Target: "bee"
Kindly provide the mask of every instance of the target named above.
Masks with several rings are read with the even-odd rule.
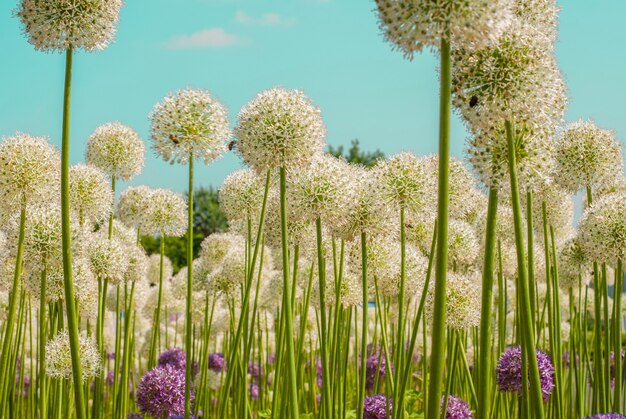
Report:
[[[409,223],[405,223],[405,226],[410,229],[414,228],[414,225],[413,225]]]
[[[475,95],[471,97],[469,104],[470,108],[471,108],[475,107],[478,103],[478,97]]]
[[[171,134],[169,135],[169,139],[173,142],[178,145],[179,143],[179,141],[176,136],[177,135]]]
[[[228,150],[231,151],[235,148],[236,144],[236,140],[231,140],[233,141],[229,142],[228,146]]]

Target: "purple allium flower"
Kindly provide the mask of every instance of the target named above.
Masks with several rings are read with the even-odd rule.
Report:
[[[615,383],[615,356],[614,351],[611,351],[610,354],[610,380],[611,378],[610,385],[613,390]],[[621,352],[621,357],[622,363],[624,362],[624,358],[626,353],[626,350],[622,349]]]
[[[322,365],[321,358],[318,357],[316,363],[316,381],[317,385],[321,388],[323,384],[323,369]]]
[[[216,372],[222,372],[226,367],[226,360],[223,353],[218,352],[209,354],[208,359],[208,368]]]
[[[251,400],[257,400],[259,396],[259,386],[255,383],[249,383],[248,389],[249,387],[249,393]]]
[[[473,418],[471,410],[468,403],[462,399],[451,395],[448,396],[447,406],[445,414],[445,419],[469,419]],[[443,408],[445,397],[446,396],[442,396],[441,401],[441,408]]]
[[[521,346],[515,346],[505,350],[498,361],[496,368],[497,383],[499,391],[504,392],[515,392],[521,395],[522,391],[522,374],[521,370],[522,358]],[[536,350],[538,367],[539,371],[543,398],[546,402],[549,397],[554,386],[554,368],[549,356],[540,350]]]
[[[114,384],[114,374],[113,370],[109,370],[105,381],[106,385],[111,386]]]
[[[273,364],[275,362],[276,358],[276,354],[275,352],[271,352],[267,354],[267,364]]]
[[[248,365],[248,372],[255,381],[257,381],[264,376],[264,371],[263,366],[258,363],[250,361]]]
[[[172,348],[163,352],[159,355],[158,362],[158,366],[170,365],[176,368],[184,371],[186,367],[186,354],[182,349],[178,348]]]
[[[126,419],[143,419],[143,416],[139,413],[128,413],[126,417]]]
[[[618,413],[605,413],[603,414],[596,414],[592,416],[588,416],[584,418],[586,419],[626,419],[626,416]]]
[[[386,374],[386,358],[384,354],[380,354],[374,353],[367,358],[366,365],[366,388],[370,390],[373,389],[376,381],[377,373],[380,381],[384,381]],[[390,363],[391,370],[393,370],[393,364]]]
[[[161,418],[184,413],[185,377],[185,371],[174,367],[170,365],[158,366],[148,372],[142,377],[137,390],[137,403],[141,412],[149,414],[156,418]],[[194,395],[192,390],[191,399],[193,400]]]
[[[363,415],[363,419],[387,419],[387,399],[385,395],[381,394],[377,394],[372,396],[366,397],[364,401]],[[391,418],[392,408],[392,403],[389,399],[389,413]]]
[[[106,356],[108,360],[114,360],[115,358],[115,352],[108,352]]]

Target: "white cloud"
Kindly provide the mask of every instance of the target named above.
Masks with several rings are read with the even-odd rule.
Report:
[[[243,44],[247,40],[237,35],[228,33],[222,28],[210,28],[187,35],[176,36],[166,43],[169,48],[176,49],[209,48],[218,48]]]
[[[269,26],[291,27],[295,25],[296,21],[295,17],[284,17],[277,13],[269,12],[261,15],[257,17],[249,15],[242,11],[237,11],[235,14],[235,21],[238,23],[250,25]]]

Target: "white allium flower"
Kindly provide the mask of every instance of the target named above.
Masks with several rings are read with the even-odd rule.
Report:
[[[49,52],[63,52],[71,47],[88,51],[101,50],[106,48],[112,41],[115,33],[120,11],[122,0],[105,0],[101,1],[81,0],[22,0],[14,14],[20,18],[29,41],[38,50]]]
[[[61,245],[62,239],[60,206],[49,205],[44,207],[40,206],[29,206],[27,209],[27,222],[25,226],[24,245],[24,259],[30,263],[38,264],[44,262],[48,263],[57,258],[61,259]],[[19,233],[19,223],[17,221],[13,223],[11,236],[15,236],[16,241]]]
[[[513,25],[499,40],[496,46],[477,50],[473,49],[461,49],[453,51],[453,72],[452,76],[453,102],[475,133],[481,130],[490,130],[506,120],[516,121],[517,124],[523,123],[536,130],[551,134],[562,119],[566,103],[565,86],[556,64],[551,41],[548,37],[525,24],[520,23]]]
[[[227,254],[235,247],[245,247],[245,240],[242,236],[228,232],[224,233],[214,233],[208,236],[202,241],[199,253],[199,258],[212,269],[213,269],[222,263]]]
[[[146,220],[145,233],[153,233],[177,237],[185,234],[187,226],[187,204],[181,195],[172,191],[164,189],[155,189],[150,196],[150,204],[147,209]]]
[[[147,278],[149,284],[158,284],[160,275],[160,254],[153,254],[148,257],[147,264],[146,278]],[[173,266],[171,261],[168,257],[164,255],[163,260],[163,277],[164,281],[169,280],[173,275]]]
[[[432,205],[434,191],[428,181],[429,181],[426,162],[426,158],[419,158],[415,154],[408,152],[403,152],[387,159],[379,160],[374,169],[375,173],[380,179],[382,186],[382,194],[385,200],[390,202],[397,206],[416,211],[422,210],[426,207]]]
[[[221,208],[229,221],[254,219],[258,218],[262,205],[264,190],[263,183],[256,173],[250,169],[243,169],[234,172],[227,177],[219,191],[219,203]]]
[[[626,195],[626,178],[623,173],[611,180],[603,183],[602,185],[598,185],[596,189],[593,192],[595,198],[599,198],[604,195],[614,193],[618,193]],[[585,207],[587,204],[586,199],[584,196],[584,201]]]
[[[325,226],[332,228],[342,224],[345,220],[350,201],[351,190],[352,171],[348,163],[329,154],[318,154],[313,158],[311,165],[290,174],[287,186],[290,190],[290,196],[291,203],[296,209],[296,217],[299,213],[301,218],[313,221],[319,217]]]
[[[474,265],[479,255],[479,243],[476,232],[470,224],[464,221],[453,219],[449,221],[448,246],[448,255],[450,266],[454,268],[457,272],[466,270]]]
[[[210,289],[210,276],[213,271],[205,262],[204,260],[198,258],[193,261],[193,277],[192,292],[195,293],[201,292],[203,293]],[[187,271],[188,267],[184,266],[170,279],[173,296],[185,301],[187,292]]]
[[[184,313],[185,307],[185,301],[177,298],[173,294],[171,285],[169,281],[164,281],[162,288],[161,318],[164,322],[163,316],[167,307],[168,314],[177,314]],[[150,287],[149,295],[145,300],[142,310],[142,314],[148,319],[154,319],[156,311],[157,305],[159,286]]]
[[[0,192],[2,196],[2,208],[4,212],[9,213],[19,208],[24,203],[49,202],[58,196],[60,177],[60,156],[56,148],[47,142],[46,138],[38,137],[33,137],[26,134],[18,133],[14,136],[4,139],[0,146]]]
[[[610,265],[614,265],[617,261],[626,259],[626,195],[620,194],[609,194],[597,200],[585,212],[580,222],[580,241],[585,253],[590,260],[601,262],[605,262]]]
[[[284,290],[283,283],[283,271],[277,270],[269,273],[267,282],[261,284],[261,288],[259,291],[258,304],[260,308],[264,310],[273,311],[278,307],[282,305],[283,291]],[[311,296],[312,302],[313,300],[313,296]]]
[[[387,231],[392,224],[396,213],[392,212],[382,196],[382,186],[379,178],[375,176],[372,171],[358,166],[352,166],[354,183],[352,181],[353,191],[349,205],[347,222],[338,229],[340,235],[348,240],[360,235],[363,231],[370,235]]]
[[[51,302],[62,301],[64,298],[64,281],[62,264],[57,262],[47,265],[46,270],[46,301]],[[42,269],[39,265],[33,266],[30,263],[24,270],[24,277],[23,286],[35,300],[40,300],[41,296],[41,285]]]
[[[126,249],[129,264],[128,267],[124,273],[124,281],[129,282],[138,282],[144,280],[147,274],[148,258],[144,250],[141,246],[134,244],[127,244]]]
[[[114,218],[112,225],[112,236],[116,237],[126,245],[130,246],[137,245],[138,242],[137,237],[137,231],[133,228],[129,227],[122,222]]]
[[[592,122],[580,120],[566,126],[558,138],[555,151],[556,163],[556,171],[555,178],[564,189],[572,193],[588,186],[594,189],[610,182],[622,173],[623,159],[621,152],[621,147],[613,131],[600,128]]]
[[[440,1],[422,0],[376,0],[381,28],[387,40],[404,53],[405,57],[412,59],[415,52],[419,52],[424,46],[439,48],[442,38],[450,41],[453,46],[482,45],[493,43],[509,25],[513,15],[512,0],[444,0]]]
[[[128,181],[140,173],[144,164],[145,154],[145,147],[141,139],[135,130],[118,122],[112,122],[98,127],[90,136],[87,141],[85,158],[88,163],[100,169],[111,177]]]
[[[542,203],[545,202],[548,227],[554,228],[555,240],[557,245],[565,235],[569,233],[572,227],[574,214],[574,204],[571,196],[558,186],[550,182],[541,182],[533,185],[533,194],[532,199],[533,203],[532,214],[534,227],[537,233],[539,240],[543,241],[543,220]],[[521,194],[521,203],[523,211],[526,212],[527,201],[526,200],[527,194]]]
[[[191,153],[194,158],[203,160],[205,164],[209,164],[227,150],[227,144],[231,135],[226,108],[207,91],[187,88],[165,97],[161,102],[156,104],[150,116],[151,122],[151,133],[154,151],[170,164],[178,163],[183,164],[187,163]]]
[[[95,233],[90,239],[88,243],[87,252],[91,270],[97,278],[106,279],[113,284],[117,284],[121,282],[125,279],[124,274],[128,268],[129,262],[126,246],[120,240],[115,237],[108,239],[106,235],[102,233]]]
[[[577,289],[580,280],[582,285],[587,284],[591,278],[592,274],[592,268],[590,263],[585,254],[578,237],[575,237],[568,240],[563,246],[558,256],[559,280],[559,285],[565,289],[572,288]]]
[[[481,283],[479,274],[465,275],[461,275],[453,273],[448,273],[448,279],[446,291],[447,296],[446,305],[446,322],[447,326],[455,329],[467,329],[479,325],[480,321],[481,299]],[[431,286],[427,295],[426,308],[427,317],[432,320],[434,300],[434,290]]]
[[[315,240],[315,225],[308,219],[302,218],[297,208],[294,204],[294,199],[291,198],[291,189],[287,189],[286,206],[287,232],[290,247],[297,245],[303,246]],[[268,200],[266,208],[264,231],[266,243],[270,246],[280,248],[282,242],[280,200],[280,195],[277,189],[271,188],[268,194]],[[243,235],[248,233],[240,228],[239,232]]]
[[[244,161],[258,172],[263,172],[269,169],[279,167],[287,167],[292,168],[304,166],[310,162],[314,155],[321,152],[325,144],[324,140],[326,131],[319,109],[312,102],[302,91],[279,88],[273,88],[260,93],[243,107],[238,114],[238,122],[234,132],[237,138],[237,149]]]
[[[555,0],[516,0],[514,10],[515,16],[546,36],[554,43],[557,37],[558,15],[559,9]]]
[[[67,330],[62,330],[52,339],[46,343],[46,374],[52,378],[72,379],[72,365],[69,336]],[[97,347],[95,341],[84,333],[81,333],[78,338],[83,381],[87,381],[98,376],[102,368],[100,355]]]
[[[152,189],[144,185],[134,187],[130,187],[121,193],[117,207],[117,217],[126,224],[143,229],[146,223],[146,214],[151,203],[151,199]]]
[[[82,226],[86,222],[93,224],[103,221],[111,213],[114,199],[110,184],[105,174],[99,169],[93,166],[81,164],[77,164],[69,167],[69,197],[71,210],[78,215],[79,222]]]

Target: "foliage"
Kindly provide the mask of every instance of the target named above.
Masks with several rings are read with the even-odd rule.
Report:
[[[344,146],[340,145],[336,147],[329,145],[328,152],[336,157],[343,157],[347,162],[361,164],[367,167],[375,165],[377,161],[384,158],[385,154],[377,148],[375,151],[365,151],[361,150],[359,140],[357,139],[352,139],[350,148],[344,153]]]

